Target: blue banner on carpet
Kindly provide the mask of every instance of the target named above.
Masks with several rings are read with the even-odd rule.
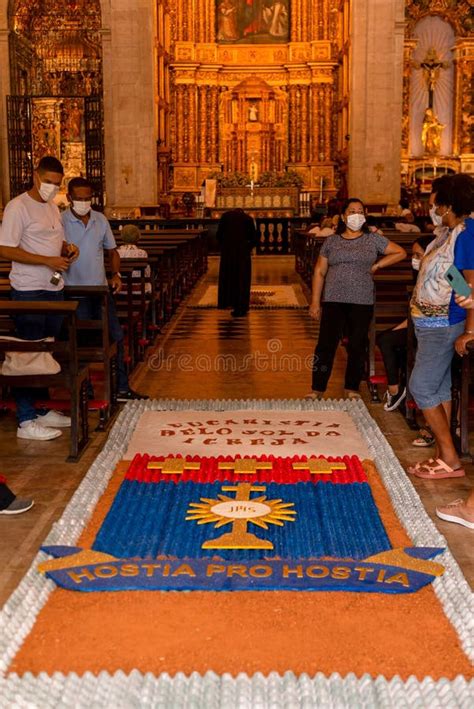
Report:
[[[441,549],[392,549],[368,482],[348,482],[351,478],[343,473],[350,461],[327,461],[322,458],[288,464],[288,476],[302,467],[324,478],[328,482],[288,481],[279,482],[216,480],[219,468],[206,466],[207,459],[188,461],[175,457],[171,461],[149,462],[150,470],[159,465],[161,471],[156,479],[144,469],[138,479],[124,479],[90,549],[85,551],[79,547],[47,547],[43,549],[55,559],[41,563],[39,569],[64,588],[83,592],[131,590],[202,590],[225,591],[270,590],[358,591],[392,593],[408,593],[418,590],[443,572],[442,566],[429,560]],[[271,480],[273,465],[281,471],[280,460],[240,459],[219,464],[248,471],[265,467]],[[200,480],[180,480],[178,471],[191,466]],[[169,470],[176,480],[164,479]]]
[[[403,593],[412,593],[432,582],[436,576],[442,573],[443,567],[425,559],[441,553],[442,549],[422,549],[410,548],[406,550],[393,550],[385,554],[387,560],[393,559],[393,564],[381,562],[384,555],[375,556],[363,561],[322,559],[301,561],[289,560],[242,561],[238,563],[200,559],[158,560],[115,559],[106,555],[100,563],[87,563],[88,558],[94,559],[94,552],[78,552],[73,567],[43,570],[59,586],[65,589],[86,592],[140,590],[211,591],[261,591],[266,590],[343,591],[398,594]],[[45,547],[44,551],[60,558],[63,554],[67,557],[71,554],[64,548]]]

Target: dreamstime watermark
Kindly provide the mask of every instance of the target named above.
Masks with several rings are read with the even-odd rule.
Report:
[[[147,364],[149,370],[154,371],[198,373],[238,373],[251,371],[256,372],[277,372],[282,371],[294,373],[312,371],[314,354],[302,356],[295,353],[284,353],[282,341],[276,338],[267,340],[266,351],[257,350],[244,354],[220,354],[212,355],[204,353],[193,354],[189,353],[173,353],[167,354],[161,347],[149,357]]]

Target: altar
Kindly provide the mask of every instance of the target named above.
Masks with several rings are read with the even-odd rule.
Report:
[[[237,208],[242,208],[254,218],[272,218],[276,217],[285,218],[290,218],[298,215],[300,210],[299,197],[299,190],[295,187],[271,187],[247,186],[239,187],[219,188],[216,197],[216,205],[212,212],[213,217],[218,217],[225,211]]]

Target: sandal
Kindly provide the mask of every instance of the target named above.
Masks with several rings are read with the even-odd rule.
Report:
[[[439,479],[456,478],[465,476],[465,470],[461,468],[454,469],[439,458],[435,459],[432,458],[421,463],[417,463],[413,466],[408,467],[407,472],[419,478],[436,480]]]
[[[345,395],[347,399],[354,400],[359,400],[362,398],[359,392],[358,392],[354,390],[345,390]]]
[[[435,442],[435,438],[429,433],[425,432],[425,433],[420,434],[420,436],[416,438],[412,441],[412,445],[416,447],[429,447],[433,446]]]

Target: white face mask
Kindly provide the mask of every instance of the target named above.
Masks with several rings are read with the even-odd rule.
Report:
[[[73,200],[72,204],[72,208],[75,213],[79,216],[85,216],[90,212],[91,208],[91,201],[85,201]]]
[[[351,231],[359,231],[362,226],[366,220],[364,214],[351,214],[346,217],[346,223],[348,227]]]
[[[52,184],[40,182],[40,187],[39,185],[38,191],[42,199],[46,202],[52,200],[58,194],[59,190],[59,186]]]
[[[441,226],[442,224],[442,216],[438,215],[435,210],[436,210],[436,206],[434,205],[433,205],[430,210],[429,212],[432,223],[436,226]]]
[[[411,261],[413,270],[419,271],[418,270],[420,269],[420,265],[421,261],[418,257],[414,256],[413,256]]]

